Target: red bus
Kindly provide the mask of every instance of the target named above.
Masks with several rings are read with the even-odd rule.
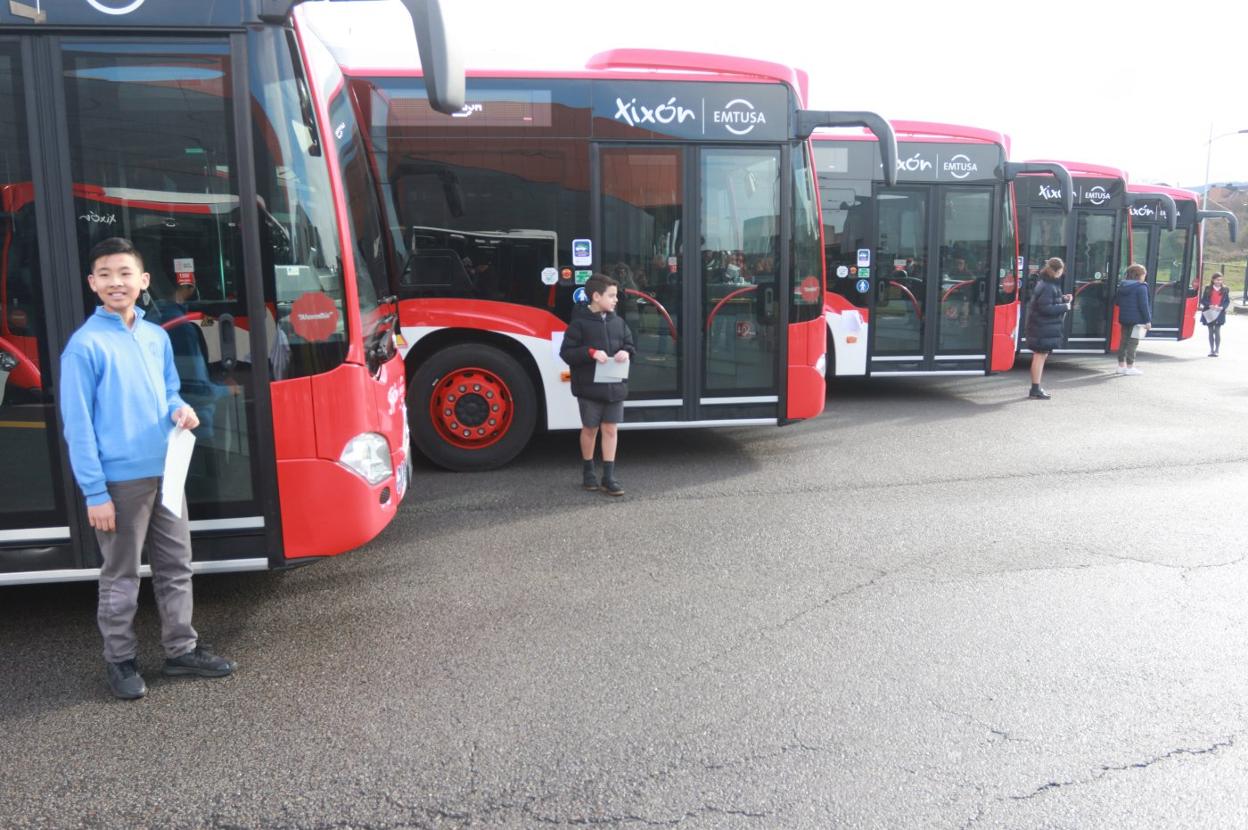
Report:
[[[1064,320],[1066,345],[1055,352],[1068,353],[1103,354],[1118,348],[1117,310],[1114,301],[1119,279],[1132,260],[1130,207],[1150,199],[1167,209],[1171,231],[1177,212],[1172,196],[1154,189],[1128,192],[1128,174],[1118,168],[1079,162],[1055,162],[1068,168],[1073,180],[1074,211],[1069,216],[1055,207],[1066,196],[1036,176],[1022,176],[1018,181],[1019,223],[1023,270],[1027,275],[1021,310],[1025,317],[1026,305],[1045,260],[1059,256],[1066,264],[1062,291],[1073,295],[1071,311]],[[1030,352],[1021,339],[1019,351]]]
[[[418,75],[357,64],[346,69],[375,164],[399,279],[392,289],[399,301],[413,443],[433,463],[452,470],[479,470],[505,464],[525,446],[535,429],[575,429],[581,424],[558,348],[580,285],[596,270],[615,277],[624,288],[619,310],[635,334],[639,351],[632,365],[623,429],[779,424],[819,415],[824,405],[825,326],[822,319],[823,272],[817,200],[807,138],[819,126],[864,125],[879,135],[891,176],[896,146],[888,123],[874,114],[804,111],[806,76],[787,67],[755,60],[679,52],[617,50],[597,55],[582,72],[468,72],[466,108],[450,117],[430,110]]]
[[[140,307],[169,330],[184,394],[202,417],[187,488],[196,571],[221,571],[282,567],[357,547],[390,522],[408,483],[403,364],[397,353],[385,261],[374,257],[382,225],[360,133],[337,64],[305,23],[306,7],[288,2],[196,4],[151,1],[125,4],[7,4],[0,12],[0,153],[3,160],[0,271],[0,526],[0,585],[97,578],[99,554],[69,468],[54,398],[61,350],[96,302],[85,286],[86,252],[105,236],[129,236],[142,252],[152,283]],[[436,106],[454,112],[463,105],[435,3],[369,3],[360,17],[385,16],[393,33],[404,34],[414,59],[419,39],[441,63],[429,74]]]
[[[828,288],[825,301],[831,376],[983,375],[1012,368],[1014,361],[1019,317],[1018,280],[1013,179],[1020,174],[1045,172],[1056,178],[1056,187],[1070,193],[1070,177],[1060,164],[1022,164],[1008,162],[1009,140],[1003,134],[980,128],[933,123],[893,121],[899,144],[896,187],[881,181],[876,143],[871,136],[816,134],[812,141],[820,191]]]
[[[1128,193],[1137,196],[1137,201],[1130,207],[1132,251],[1131,259],[1145,266],[1152,300],[1153,325],[1148,334],[1149,339],[1184,340],[1193,335],[1203,280],[1203,251],[1201,246],[1200,223],[1206,219],[1221,218],[1228,221],[1232,243],[1237,239],[1238,218],[1230,211],[1203,211],[1199,209],[1200,195],[1188,190],[1152,185],[1128,185]],[[1177,209],[1177,220],[1172,226],[1169,207],[1149,194],[1163,193],[1171,197]]]

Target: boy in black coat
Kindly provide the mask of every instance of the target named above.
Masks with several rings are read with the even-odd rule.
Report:
[[[575,304],[559,355],[570,366],[572,394],[577,397],[583,426],[579,437],[583,464],[583,486],[588,490],[602,490],[613,496],[623,495],[624,490],[613,474],[618,442],[618,424],[623,418],[623,403],[628,393],[627,380],[595,381],[598,365],[612,362],[627,364],[636,351],[631,331],[622,318],[615,314],[618,297],[618,283],[609,277],[595,273],[585,284],[589,305]],[[600,485],[595,476],[594,451],[600,427],[602,432],[603,471]]]

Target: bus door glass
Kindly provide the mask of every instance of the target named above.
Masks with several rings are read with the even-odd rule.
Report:
[[[229,44],[225,39],[127,42],[65,41],[63,55],[68,135],[79,257],[84,270],[89,270],[88,251],[102,239],[120,235],[133,240],[150,275],[150,287],[139,303],[147,320],[163,326],[171,339],[183,397],[199,414],[195,452],[186,486],[192,531],[261,529],[264,523],[257,500],[252,362],[267,359],[266,335],[274,326],[272,319],[250,320],[247,313]],[[93,312],[97,297],[86,291],[84,314]]]
[[[882,271],[873,282],[876,288],[870,326],[873,359],[887,362],[901,359],[922,360],[928,289],[928,189],[891,188],[881,190],[876,198],[877,212],[876,268]]]
[[[684,205],[684,151],[676,148],[624,147],[600,150],[602,176],[603,246],[602,259],[606,273],[620,283],[618,311],[633,332],[638,356],[630,370],[629,387],[631,400],[668,401],[674,405],[684,394],[682,379],[683,313],[683,252],[680,234]]]
[[[43,293],[33,196],[31,156],[27,136],[28,119],[24,91],[25,74],[18,42],[0,40],[0,193],[2,197],[2,251],[0,255],[0,571],[23,571],[73,566],[64,474],[61,465],[50,363],[58,356],[49,339],[49,304]]]
[[[1056,257],[1067,260],[1066,229],[1066,216],[1059,211],[1042,209],[1034,209],[1029,212],[1027,219],[1026,250],[1024,254],[1026,278],[1025,289],[1022,296],[1021,319],[1024,321],[1020,332],[1020,346],[1025,346],[1025,324],[1029,304],[1039,281],[1039,273],[1049,258]]]
[[[1067,315],[1068,341],[1072,348],[1089,348],[1106,343],[1109,336],[1108,327],[1116,283],[1118,255],[1115,245],[1116,214],[1112,212],[1094,212],[1078,211],[1074,254],[1064,279],[1066,293],[1073,294],[1071,314]]]
[[[1173,232],[1159,225],[1157,229],[1158,235],[1158,247],[1155,267],[1149,269],[1148,280],[1152,285],[1153,306],[1152,310],[1153,324],[1152,333],[1177,339],[1182,327],[1184,310],[1186,306],[1187,272],[1190,267],[1187,252],[1189,246],[1190,228],[1179,226]]]
[[[941,187],[941,231],[939,251],[939,281],[933,280],[930,288],[937,296],[928,298],[928,306],[937,309],[935,356],[984,357],[989,323],[988,305],[992,258],[993,220],[992,201],[993,191],[989,188]]]
[[[776,399],[779,355],[788,322],[781,309],[780,253],[781,155],[776,148],[704,149],[700,154],[700,222],[701,308],[700,323],[705,344],[701,378],[704,404],[765,403],[747,400],[751,397]],[[714,412],[705,412],[705,417],[714,418]]]

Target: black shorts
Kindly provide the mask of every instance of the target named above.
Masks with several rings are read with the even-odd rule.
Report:
[[[583,427],[598,427],[602,423],[617,424],[623,420],[623,401],[607,402],[584,398],[577,398]]]

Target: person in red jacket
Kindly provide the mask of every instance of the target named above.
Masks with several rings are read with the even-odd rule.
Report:
[[[1210,349],[1209,357],[1218,357],[1221,343],[1221,329],[1226,320],[1226,312],[1230,304],[1229,291],[1223,284],[1223,275],[1219,273],[1214,273],[1211,278],[1210,285],[1205,288],[1200,301],[1201,321],[1208,329]],[[1219,310],[1216,314],[1208,313],[1212,310]]]

